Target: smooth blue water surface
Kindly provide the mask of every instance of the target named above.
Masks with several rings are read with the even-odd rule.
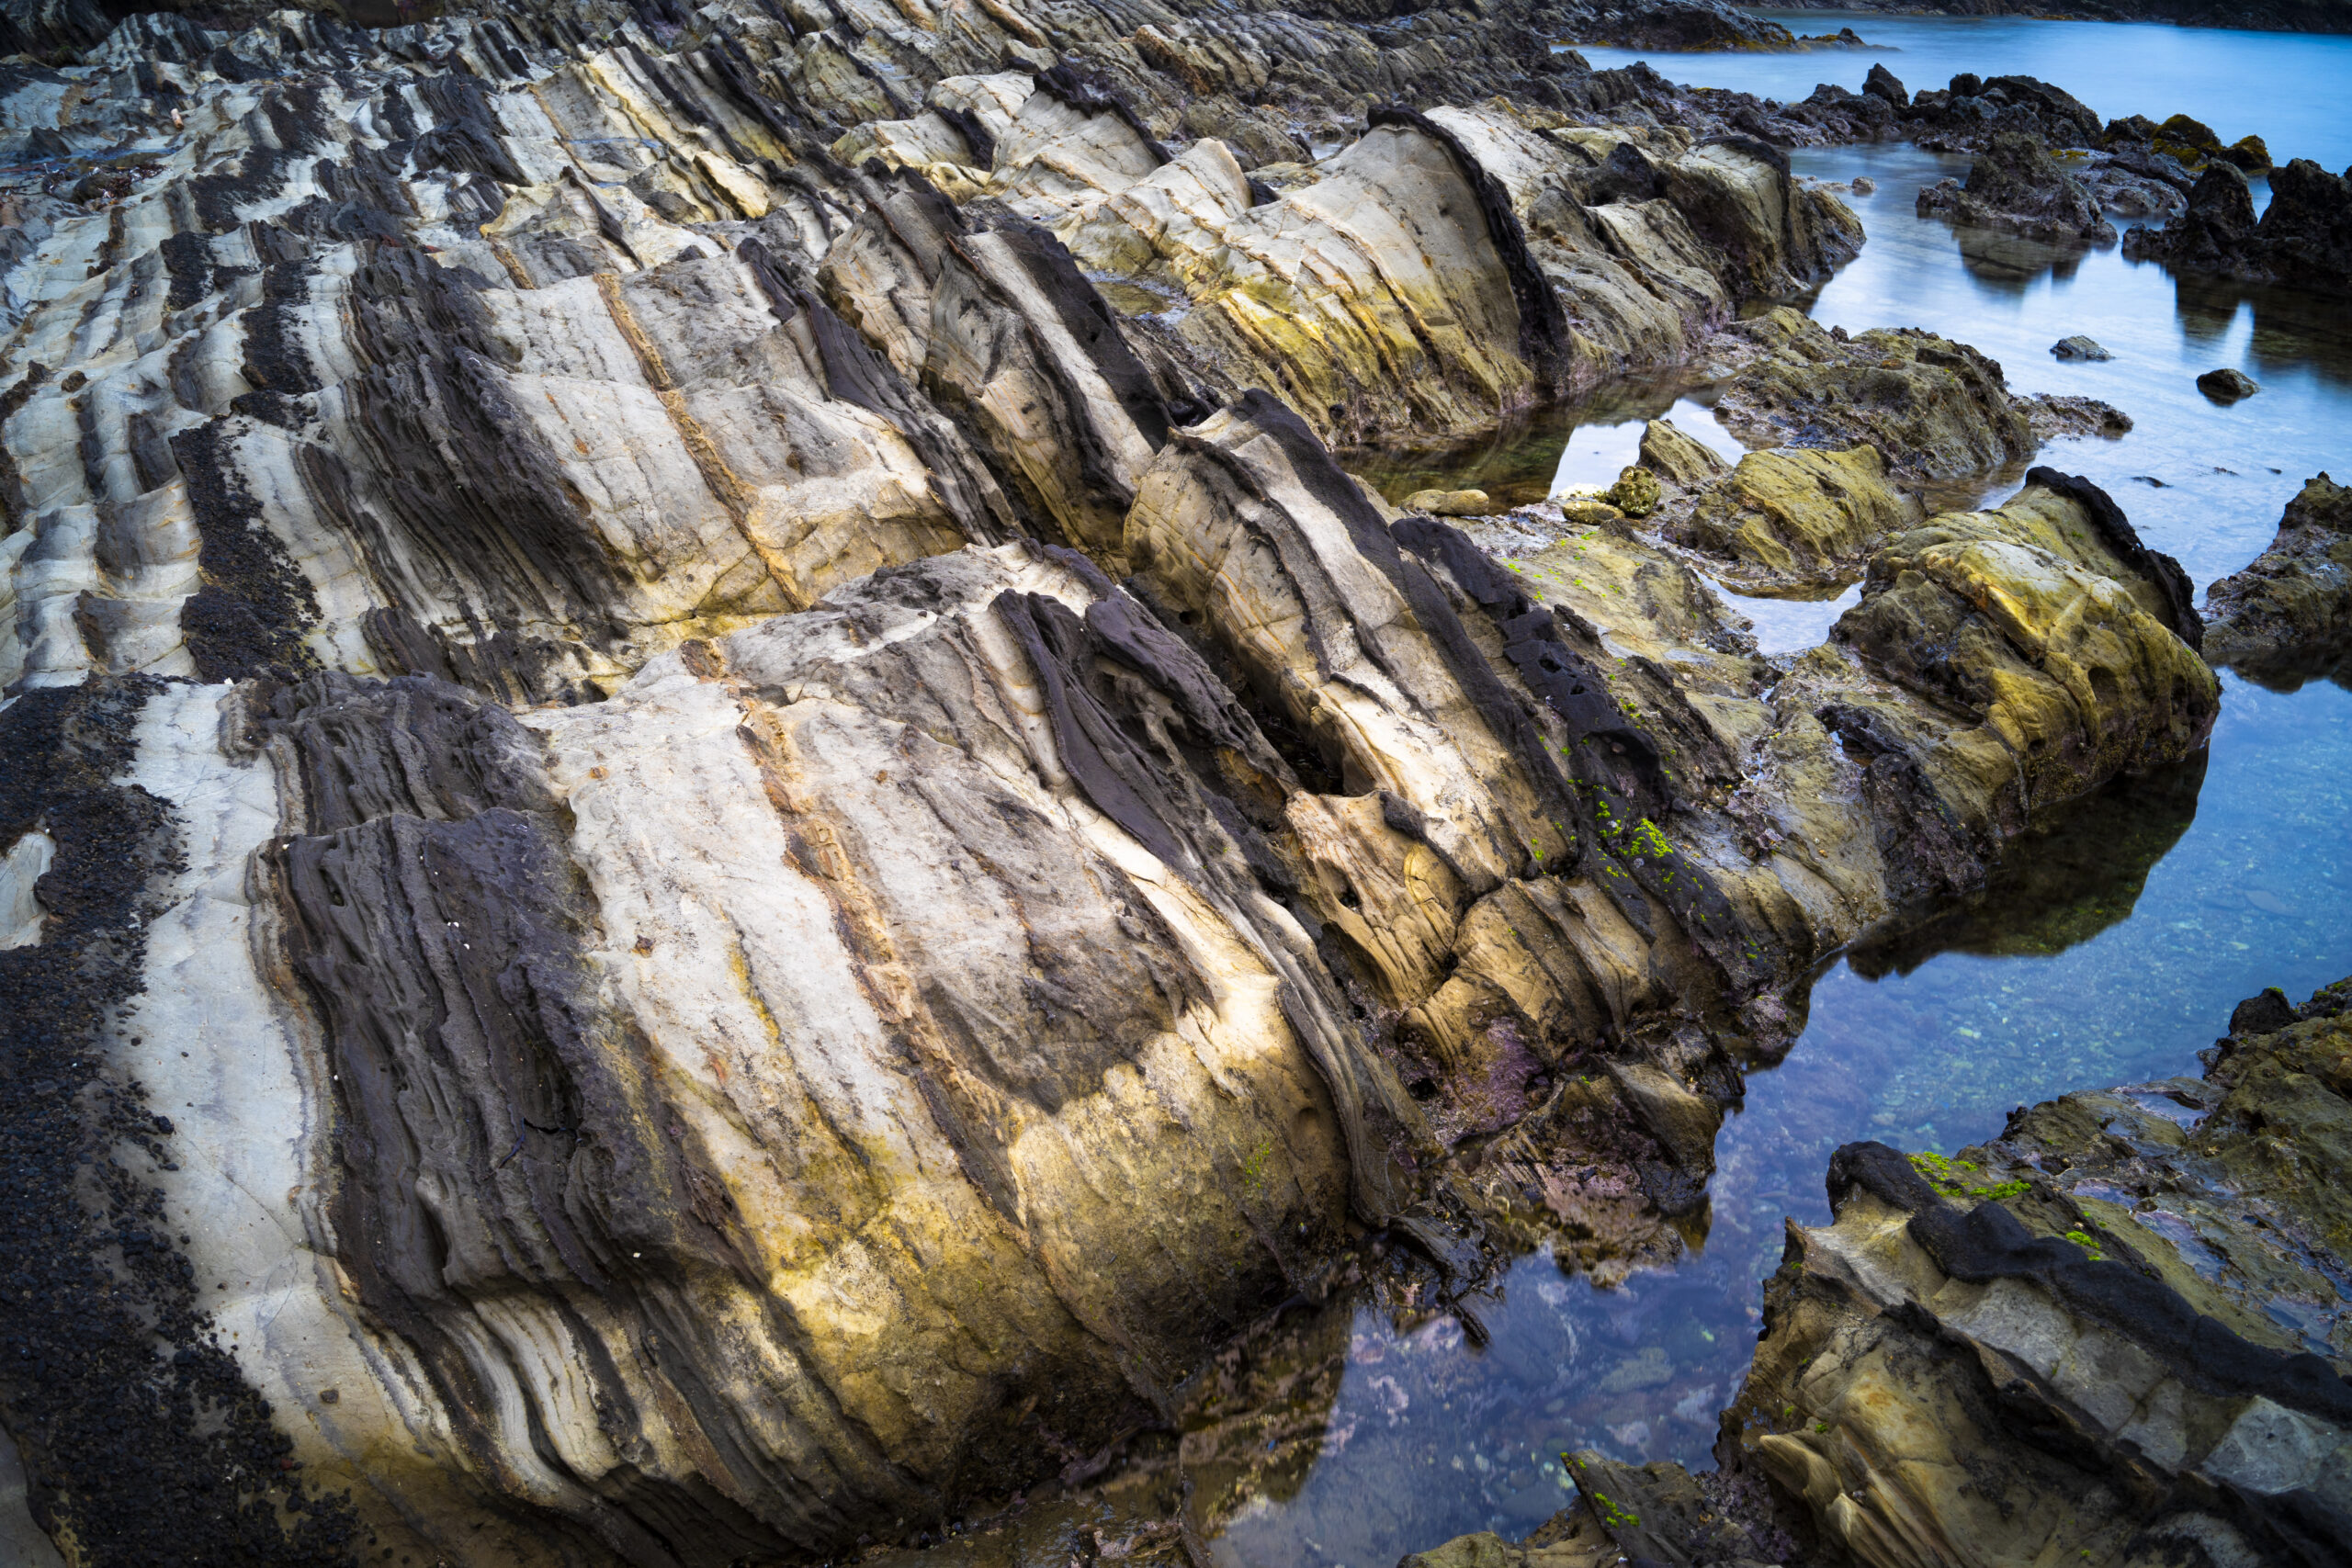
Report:
[[[2346,113],[2345,85],[2352,81],[2352,38],[2018,17],[1917,17],[1758,7],[1753,13],[1780,22],[1800,36],[1831,33],[1849,26],[1875,48],[1781,54],[1636,51],[1576,46],[1596,68],[1645,60],[1676,83],[1735,89],[1792,103],[1826,81],[1858,91],[1872,63],[1883,63],[1913,91],[1944,87],[1956,73],[2030,74],[2064,88],[2107,119],[2140,113],[2158,120],[2184,112],[2208,124],[2228,142],[2250,133],[2261,135],[2277,161],[2307,156],[2337,173],[2352,163],[2352,116]]]

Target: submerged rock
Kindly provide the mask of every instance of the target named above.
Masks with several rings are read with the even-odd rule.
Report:
[[[2209,587],[2203,651],[2209,660],[2266,682],[2293,683],[2334,671],[2352,653],[2352,491],[2323,473],[2311,479],[2285,509],[2274,542],[2245,570]]]

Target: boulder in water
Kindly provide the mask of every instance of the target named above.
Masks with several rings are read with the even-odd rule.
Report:
[[[2251,396],[2260,389],[2258,383],[2243,372],[2233,367],[2222,367],[2205,373],[2197,378],[2196,385],[2211,400],[2222,403],[2232,403]]]
[[[1727,472],[1730,465],[1710,446],[1677,428],[1668,419],[1648,421],[1639,446],[1638,464],[1657,477],[1663,483],[1683,489],[1696,488]]]
[[[2257,222],[2244,173],[2231,162],[2217,158],[2206,164],[2188,197],[2186,209],[2160,230],[2138,228],[2125,238],[2126,255],[2162,261],[2179,268],[2222,274],[2246,282],[2271,283],[2336,294],[2352,293],[2352,180],[2330,173],[2310,160],[2297,159],[2270,172],[2271,200]]]
[[[1781,307],[1737,328],[1752,347],[1748,363],[1726,386],[1714,412],[1730,432],[1757,446],[1875,446],[1893,473],[1908,479],[1951,479],[1985,471],[2030,457],[2038,445],[2028,400],[2011,398],[1999,365],[1971,346],[1913,329],[1876,330],[1852,335],[1825,327],[1792,308]]]
[[[2210,661],[2272,683],[2291,685],[2338,669],[2352,651],[2352,491],[2322,473],[2311,479],[2285,509],[2275,540],[2252,564],[2209,588],[2204,655]]]
[[[2206,124],[2186,114],[2174,114],[2157,126],[2153,139],[2162,150],[2193,160],[2219,154],[2223,149],[2218,135]]]
[[[2239,168],[2249,173],[2263,173],[2273,167],[2270,154],[2262,138],[2257,135],[2249,134],[2222,151],[2222,156]]]
[[[2073,334],[2060,340],[2050,351],[2061,360],[2088,361],[2108,361],[2114,357],[2111,352],[2087,335]]]

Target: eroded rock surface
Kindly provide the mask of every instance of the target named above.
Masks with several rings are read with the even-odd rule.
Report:
[[[1725,387],[1715,413],[1728,430],[1757,446],[1849,446],[1864,442],[1876,448],[1891,471],[1911,480],[1953,479],[2023,461],[2049,436],[2061,434],[2120,433],[2131,422],[2117,410],[2090,399],[2011,396],[1999,365],[1973,348],[1914,329],[1880,329],[1849,336],[1842,328],[1826,329],[1791,308],[1782,307],[1742,325],[1738,334],[1750,345],[1745,366]]]
[[[1946,1161],[1862,1144],[1841,1150],[1831,1168],[1832,1227],[1792,1231],[1788,1260],[1767,1290],[1767,1330],[1743,1398],[1726,1416],[1724,1446],[1796,1499],[1818,1535],[1865,1562],[1914,1562],[1921,1545],[1990,1561],[2056,1554],[2091,1562],[2154,1562],[2194,1550],[2211,1559],[2323,1563],[2338,1554],[2352,1497],[2352,1328],[2343,1285],[2347,1236],[2338,1196],[2346,1153],[2346,1028],[2336,987],[2296,1010],[2273,994],[2243,1007],[2208,1076],[2067,1097],[2013,1118],[2000,1140]],[[1972,1486],[1950,1484],[1960,1466],[1937,1455],[1965,1456]]]
[[[2270,201],[2257,221],[2244,174],[2229,160],[2217,158],[2205,164],[2183,210],[2164,227],[2136,229],[2126,242],[2125,254],[2161,261],[2188,271],[2218,273],[2247,282],[2274,283],[2334,294],[2352,291],[2352,182],[2300,157],[2269,172]]]
[[[2117,231],[2102,215],[2100,201],[2038,141],[2014,130],[1995,134],[1975,160],[1964,183],[1948,178],[1920,191],[1916,205],[1919,216],[1939,216],[1957,224],[2006,230],[2033,238],[2060,242],[2113,242]]]
[[[2339,1561],[2352,1504],[2352,1230],[2342,1194],[2352,1143],[2352,980],[2294,1005],[2274,989],[2239,1005],[2204,1074],[2070,1095],[2013,1114],[1999,1138],[1949,1158],[1865,1143],[1841,1147],[1828,1168],[1832,1224],[1789,1228],[1784,1263],[1766,1285],[1764,1329],[1749,1375],[1723,1419],[1716,1472],[1695,1479],[1670,1463],[1632,1468],[1576,1455],[1579,1501],[1521,1544],[1473,1535],[1407,1560],[1419,1568],[1577,1568],[1627,1555],[1670,1562],[2079,1562],[2142,1566],[2181,1562],[2322,1564]]]
[[[1337,466],[1328,439],[1470,429],[1610,375],[1713,355],[1744,304],[1796,294],[1853,252],[1860,227],[1769,145],[1645,72],[1592,73],[1503,13],[1432,28],[1258,11],[1089,13],[988,2],[976,8],[526,5],[371,31],[315,12],[138,15],[106,32],[78,6],[41,11],[43,64],[6,67],[8,135],[79,172],[10,188],[0,394],[0,984],[7,1002],[11,1341],[0,1389],[40,1526],[88,1562],[700,1564],[831,1555],[1103,1461],[1228,1335],[1315,1284],[1348,1223],[1391,1224],[1460,1272],[1478,1232],[1548,1239],[1603,1274],[1677,1252],[1745,1061],[1786,1048],[1792,991],[1825,953],[1918,901],[1971,886],[2037,806],[2201,742],[2213,691],[2172,577],[2098,491],[2054,475],[1996,514],[1924,523],[1878,481],[2018,460],[2043,432],[1973,350],[1902,336],[1853,348],[1790,314],[1758,331],[1758,412],[1821,433],[1723,477],[1655,431],[1658,529],[1726,486],[1766,501],[1837,479],[1843,530],[1759,502],[1750,553],[1807,540],[1789,570],[1870,569],[1851,626],[1786,669],[1762,661],[1674,543],[1623,529],[1555,534],[1506,565],[1446,522],[1387,511]],[[1879,414],[1832,442],[1804,377],[1868,375],[1894,360]]]

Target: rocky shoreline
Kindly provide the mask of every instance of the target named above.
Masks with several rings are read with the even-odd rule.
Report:
[[[1527,16],[1143,12],[600,3],[476,8],[373,31],[325,16],[9,9],[27,58],[0,63],[10,155],[0,310],[0,1014],[6,1018],[0,1418],[22,1454],[32,1520],[83,1563],[663,1564],[818,1559],[919,1537],[1046,1479],[1099,1473],[1222,1346],[1327,1285],[1351,1236],[1397,1235],[1453,1281],[1497,1249],[1548,1242],[1600,1276],[1676,1256],[1747,1066],[1778,1058],[1821,959],[1974,888],[2039,811],[2203,747],[2221,699],[2185,577],[2047,445],[2129,427],[2104,403],[2014,396],[1993,360],[1923,332],[1829,333],[1786,305],[1856,254],[1861,229],[1836,194],[1792,179],[1782,146],[1907,125],[2077,146],[2108,131],[2024,78],[1784,113],[1555,54]],[[1723,381],[1725,425],[1772,448],[1713,464],[1662,426],[1608,499],[1458,523],[1391,506],[1334,457],[1342,444],[1466,432],[1625,376],[1702,366]],[[1767,588],[1861,587],[1829,641],[1768,659],[1701,577]],[[1997,508],[1939,510],[1931,485],[2021,479]]]
[[[1744,1386],[1723,1416],[1716,1472],[1696,1479],[1671,1463],[1632,1468],[1589,1454],[1573,1456],[1579,1502],[1520,1544],[1474,1535],[1407,1557],[1407,1568],[1583,1568],[1629,1558],[1677,1563],[1998,1562],[2334,1563],[2352,1533],[2352,1315],[2343,1305],[2352,1233],[2342,1198],[2352,1141],[2352,979],[2294,1005],[2274,989],[2240,1004],[2202,1075],[2071,1094],[2013,1114],[1999,1138],[1949,1157],[1863,1143],[1839,1148],[1826,1175],[1834,1223],[1789,1228],[1785,1260],[1766,1286],[1764,1330]]]

